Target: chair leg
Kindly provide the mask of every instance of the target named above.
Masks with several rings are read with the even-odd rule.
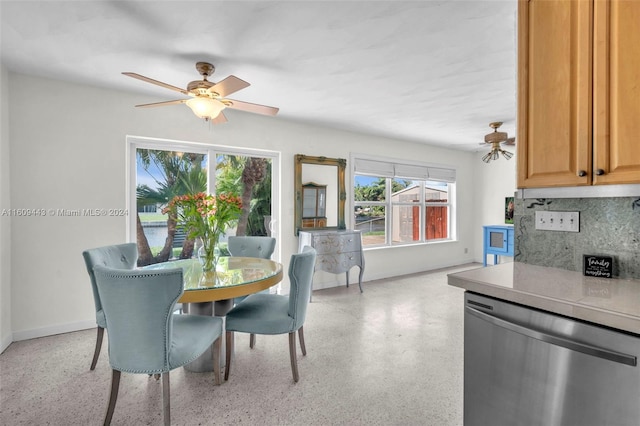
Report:
[[[250,335],[250,348],[253,349],[255,345],[256,337],[256,335],[252,333]]]
[[[306,356],[306,348],[304,339],[303,326],[301,326],[298,331],[298,335],[301,349],[303,356]]]
[[[291,362],[291,366],[293,375],[294,382],[298,382],[299,378],[298,370],[297,366],[296,347],[296,335],[294,331],[289,334],[289,349]]]
[[[97,332],[96,345],[95,347],[93,359],[90,368],[90,370],[94,370],[95,368],[100,354],[101,348],[104,332],[104,328],[103,328],[99,326],[97,328]]]
[[[105,416],[104,425],[107,426],[111,424],[112,417],[114,412],[118,394],[121,371],[113,369],[112,374],[111,387],[107,411]]]
[[[164,425],[167,426],[171,425],[170,414],[170,378],[169,371],[162,374],[162,376],[163,412]]]
[[[221,357],[221,344],[222,336],[214,341],[213,348],[213,363],[214,381],[215,385],[221,385],[220,371]]]
[[[230,331],[226,331],[226,350],[225,369],[224,380],[227,381],[228,379],[231,367],[231,351],[233,347],[234,333]]]

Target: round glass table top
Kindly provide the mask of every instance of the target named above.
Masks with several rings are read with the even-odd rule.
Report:
[[[230,256],[232,257],[220,257],[217,266],[215,273],[207,277],[203,276],[202,266],[197,259],[185,259],[170,261],[146,266],[142,269],[158,270],[182,268],[184,283],[184,293],[178,302],[189,303],[205,302],[229,299],[254,293],[268,288],[280,282],[282,278],[282,264],[268,259]]]

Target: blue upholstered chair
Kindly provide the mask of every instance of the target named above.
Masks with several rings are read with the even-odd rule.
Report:
[[[174,314],[175,304],[183,293],[183,269],[155,270],[117,270],[98,265],[93,270],[109,334],[109,361],[112,368],[112,379],[110,396],[104,424],[110,424],[115,409],[121,372],[144,374],[158,374],[162,375],[163,399],[163,416],[165,425],[170,424],[170,393],[169,372],[194,360],[207,350],[213,343],[213,363],[215,384],[220,385],[220,357],[223,320],[219,317]]]
[[[91,280],[93,294],[96,314],[97,334],[96,344],[90,370],[94,370],[99,357],[106,323],[102,306],[96,285],[93,269],[96,265],[100,265],[112,268],[132,270],[136,265],[138,257],[137,247],[136,243],[126,243],[124,244],[114,245],[85,250],[83,254],[86,267]]]
[[[292,255],[289,267],[290,291],[288,296],[258,293],[249,296],[229,311],[226,316],[226,357],[225,380],[228,379],[231,366],[231,350],[233,346],[234,332],[241,332],[255,334],[273,335],[289,333],[289,349],[294,382],[298,382],[299,378],[296,353],[296,330],[298,333],[302,354],[306,356],[306,349],[304,341],[303,327],[310,295],[316,256],[316,252],[313,248],[305,246],[302,252]]]
[[[263,236],[230,236],[228,239],[228,249],[231,255],[231,256],[252,257],[270,259],[275,249],[276,239],[271,237]],[[253,348],[255,344],[255,334],[251,334],[250,339],[250,347]],[[234,299],[234,304],[238,304],[248,296],[242,296]],[[268,289],[259,293],[269,293]]]
[[[276,239],[272,237],[262,236],[230,236],[228,239],[228,249],[232,256],[251,257],[269,259],[275,250]]]

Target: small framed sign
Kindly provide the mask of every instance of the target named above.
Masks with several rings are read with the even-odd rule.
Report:
[[[613,258],[610,256],[584,255],[583,273],[585,276],[589,276],[605,278],[611,278],[613,270]]]

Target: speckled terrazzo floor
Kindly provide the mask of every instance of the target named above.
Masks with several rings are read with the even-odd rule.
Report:
[[[306,356],[298,355],[300,382],[294,383],[291,376],[287,336],[258,336],[256,348],[249,350],[248,335],[237,334],[235,356],[229,381],[216,388],[211,373],[193,373],[178,369],[171,372],[171,421],[176,425],[462,425],[463,307],[463,290],[447,285],[447,273],[479,267],[474,264],[459,267],[364,283],[364,294],[359,294],[358,285],[315,291],[305,325]],[[105,340],[96,371],[88,371],[95,342],[95,329],[12,343],[0,357],[0,425],[102,425],[107,400],[111,373]],[[162,425],[162,383],[146,376],[123,373],[112,425]]]

